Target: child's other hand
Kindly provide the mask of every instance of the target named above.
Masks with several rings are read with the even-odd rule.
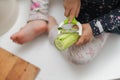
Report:
[[[65,16],[68,17],[69,15],[69,24],[71,22],[73,18],[78,16],[79,15],[80,7],[81,3],[79,2],[82,0],[64,0],[64,4],[65,12]]]
[[[93,39],[93,35],[91,27],[89,23],[85,24],[82,24],[82,29],[83,27],[82,34],[82,35],[76,43],[75,45],[78,45],[76,46],[81,45],[85,44]]]

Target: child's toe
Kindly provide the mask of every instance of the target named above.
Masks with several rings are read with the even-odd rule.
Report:
[[[10,38],[15,42],[16,40],[17,34],[13,34]]]

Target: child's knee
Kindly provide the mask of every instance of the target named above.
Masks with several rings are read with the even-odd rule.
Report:
[[[75,53],[68,52],[64,52],[63,55],[70,61],[75,64],[86,64],[93,60],[94,59],[96,55],[92,55],[80,52],[73,52]]]
[[[88,63],[94,58],[90,57],[84,57],[82,58],[73,56],[70,58],[69,59],[72,63],[79,64],[83,65]]]

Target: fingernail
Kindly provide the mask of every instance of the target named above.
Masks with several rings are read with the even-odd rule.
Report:
[[[78,44],[80,43],[75,43],[76,46],[80,45]]]
[[[71,23],[71,20],[69,20],[68,23]]]

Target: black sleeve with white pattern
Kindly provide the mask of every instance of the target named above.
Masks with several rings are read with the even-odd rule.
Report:
[[[93,35],[96,36],[100,34],[104,31],[107,32],[120,34],[120,7],[118,7],[118,8],[113,10],[107,14],[105,14],[105,15],[95,19],[90,22],[91,27],[93,32]]]

